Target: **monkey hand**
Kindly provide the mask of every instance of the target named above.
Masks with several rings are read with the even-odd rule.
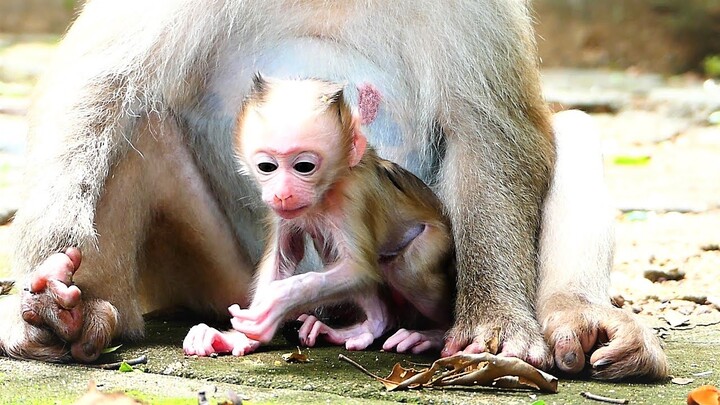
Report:
[[[472,323],[467,314],[463,314],[465,319],[458,317],[453,327],[447,334],[441,354],[444,358],[460,352],[469,353],[477,353],[488,352],[503,356],[519,358],[535,367],[543,369],[549,369],[553,363],[547,345],[543,339],[538,323],[530,313],[524,314],[515,313],[515,318],[505,317],[494,311],[492,317],[484,322]],[[478,320],[482,320],[482,316],[474,315]]]
[[[83,362],[94,361],[100,354],[101,350],[110,343],[118,320],[117,310],[107,301],[96,299],[83,300],[80,289],[72,283],[72,277],[79,267],[83,256],[78,248],[68,248],[65,253],[52,254],[30,276],[29,286],[21,292],[21,316],[31,327],[26,328],[26,341],[19,344],[23,347],[24,357],[37,358],[46,358],[54,350],[48,350],[48,353],[33,353],[33,341],[47,339],[46,331],[50,330],[61,341],[70,343],[70,353],[75,360]],[[37,351],[42,351],[42,344],[38,344]],[[59,341],[60,346],[65,344]]]
[[[229,307],[229,311],[232,316],[231,323],[235,330],[242,333],[249,338],[264,343],[269,342],[273,337],[284,317],[283,313],[274,308],[275,300],[265,300],[258,305],[252,306],[248,309],[242,309],[236,304]]]
[[[371,322],[366,321],[347,328],[337,329],[330,327],[312,315],[304,314],[297,319],[304,323],[299,330],[299,336],[301,344],[308,347],[313,347],[321,334],[326,342],[337,345],[344,345],[347,350],[354,351],[364,350],[373,343],[375,339],[383,333],[384,328],[379,330],[373,326]]]
[[[234,330],[222,332],[205,324],[201,323],[192,327],[183,341],[183,349],[186,355],[210,356],[215,353],[230,353],[235,356],[243,356],[253,352],[260,346],[260,342],[255,340],[250,339],[242,333]]]
[[[567,373],[580,373],[586,366],[586,355],[589,355],[589,365],[594,378],[609,380],[617,380],[628,377],[658,379],[666,377],[668,372],[667,360],[659,340],[649,328],[643,325],[638,317],[621,309],[608,306],[587,303],[565,296],[553,299],[543,323],[545,337],[549,344],[557,368]]]
[[[399,353],[403,353],[410,352],[414,354],[418,354],[428,350],[438,350],[442,348],[446,331],[441,329],[421,331],[414,331],[401,328],[397,332],[387,339],[383,345],[383,350],[388,351],[394,350]]]

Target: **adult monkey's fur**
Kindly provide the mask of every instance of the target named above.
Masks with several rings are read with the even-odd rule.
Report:
[[[316,77],[353,84],[370,83],[382,92],[383,106],[366,133],[381,155],[409,168],[436,189],[452,218],[457,250],[458,284],[454,329],[450,330],[446,354],[459,349],[482,350],[495,325],[501,328],[501,351],[547,367],[553,363],[573,373],[583,369],[584,359],[577,336],[597,336],[597,331],[613,328],[613,346],[595,351],[596,377],[613,379],[634,375],[658,377],[666,374],[665,358],[655,338],[632,317],[609,306],[607,289],[611,250],[607,220],[586,220],[575,224],[557,219],[573,207],[557,195],[542,225],[543,243],[538,249],[541,206],[552,176],[554,154],[550,115],[540,93],[538,63],[526,0],[445,1],[315,0],[122,1],[90,0],[59,48],[59,60],[44,80],[38,103],[33,110],[26,196],[14,225],[18,235],[14,265],[21,282],[53,253],[73,245],[83,250],[83,263],[74,280],[83,292],[84,333],[71,339],[71,353],[77,360],[93,360],[112,337],[137,338],[143,334],[142,312],[159,306],[182,305],[198,312],[225,315],[227,304],[248,302],[247,284],[260,251],[261,234],[256,192],[237,178],[230,143],[233,120],[256,70],[276,76]],[[43,328],[23,323],[16,299],[5,299],[0,334],[3,350],[11,356],[57,360],[68,358],[67,346]],[[32,308],[51,326],[56,308],[40,301],[48,294],[24,294],[25,309]],[[586,250],[574,260],[575,251],[545,235],[584,235],[569,241]],[[595,193],[602,182],[572,178],[567,184],[589,184]]]

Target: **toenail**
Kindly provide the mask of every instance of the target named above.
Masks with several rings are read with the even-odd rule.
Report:
[[[577,357],[576,353],[572,352],[566,354],[563,358],[563,362],[565,365],[570,367],[575,365],[577,361]]]
[[[86,343],[84,344],[83,345],[83,350],[85,354],[89,357],[90,357],[94,356],[96,351],[95,346],[94,344],[90,343]]]
[[[602,359],[597,361],[591,365],[595,368],[603,367],[612,363],[612,361],[608,359]]]

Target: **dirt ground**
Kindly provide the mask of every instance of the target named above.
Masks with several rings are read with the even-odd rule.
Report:
[[[674,376],[692,379],[686,386],[667,381],[660,384],[604,384],[582,380],[561,380],[561,394],[539,397],[547,403],[590,403],[578,395],[582,390],[592,390],[601,395],[630,398],[633,403],[681,403],[689,390],[703,384],[720,385],[720,289],[720,181],[720,85],[691,76],[671,78],[625,72],[586,72],[554,70],[545,72],[546,96],[555,106],[580,107],[592,112],[601,129],[608,186],[618,208],[616,227],[617,246],[612,277],[613,294],[617,304],[640,315],[665,341]],[[277,355],[287,351],[287,343],[280,343],[254,358],[184,359],[178,344],[188,325],[152,324],[147,342],[122,348],[118,355],[130,358],[142,353],[151,353],[151,362],[143,368],[147,373],[118,375],[80,367],[55,366],[0,359],[0,402],[47,403],[39,398],[66,404],[83,392],[89,378],[105,383],[104,388],[133,389],[153,403],[195,402],[194,395],[206,383],[218,392],[228,388],[244,392],[252,403],[387,401],[435,403],[533,403],[538,397],[526,393],[459,390],[436,393],[385,394],[375,384],[336,363],[338,348],[317,349],[314,369],[278,366]],[[30,85],[52,47],[41,44],[0,43],[0,215],[16,206],[26,127],[24,117]],[[387,373],[394,360],[409,358],[371,351],[359,356],[378,373]],[[11,226],[0,226],[0,278],[9,276]],[[51,375],[61,375],[62,389],[47,380]]]

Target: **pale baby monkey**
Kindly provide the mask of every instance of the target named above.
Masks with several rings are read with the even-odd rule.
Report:
[[[269,233],[265,253],[257,271],[254,297],[249,309],[231,306],[233,331],[222,333],[205,325],[194,326],[184,343],[186,353],[203,355],[229,351],[236,355],[247,354],[272,338],[282,321],[317,307],[350,301],[362,309],[366,320],[342,329],[331,328],[312,315],[301,314],[300,342],[312,347],[320,334],[331,343],[344,345],[348,350],[363,350],[376,339],[397,326],[402,327],[383,343],[384,350],[420,352],[442,347],[445,332],[452,322],[454,274],[451,226],[440,201],[424,183],[410,172],[391,162],[380,158],[368,144],[361,127],[359,113],[351,110],[344,97],[342,85],[316,79],[296,80],[269,79],[258,76],[238,118],[235,146],[244,171],[254,179],[261,190],[263,200],[271,210],[268,220]],[[323,265],[322,270],[296,274],[297,267],[305,254],[304,235],[311,237]]]

